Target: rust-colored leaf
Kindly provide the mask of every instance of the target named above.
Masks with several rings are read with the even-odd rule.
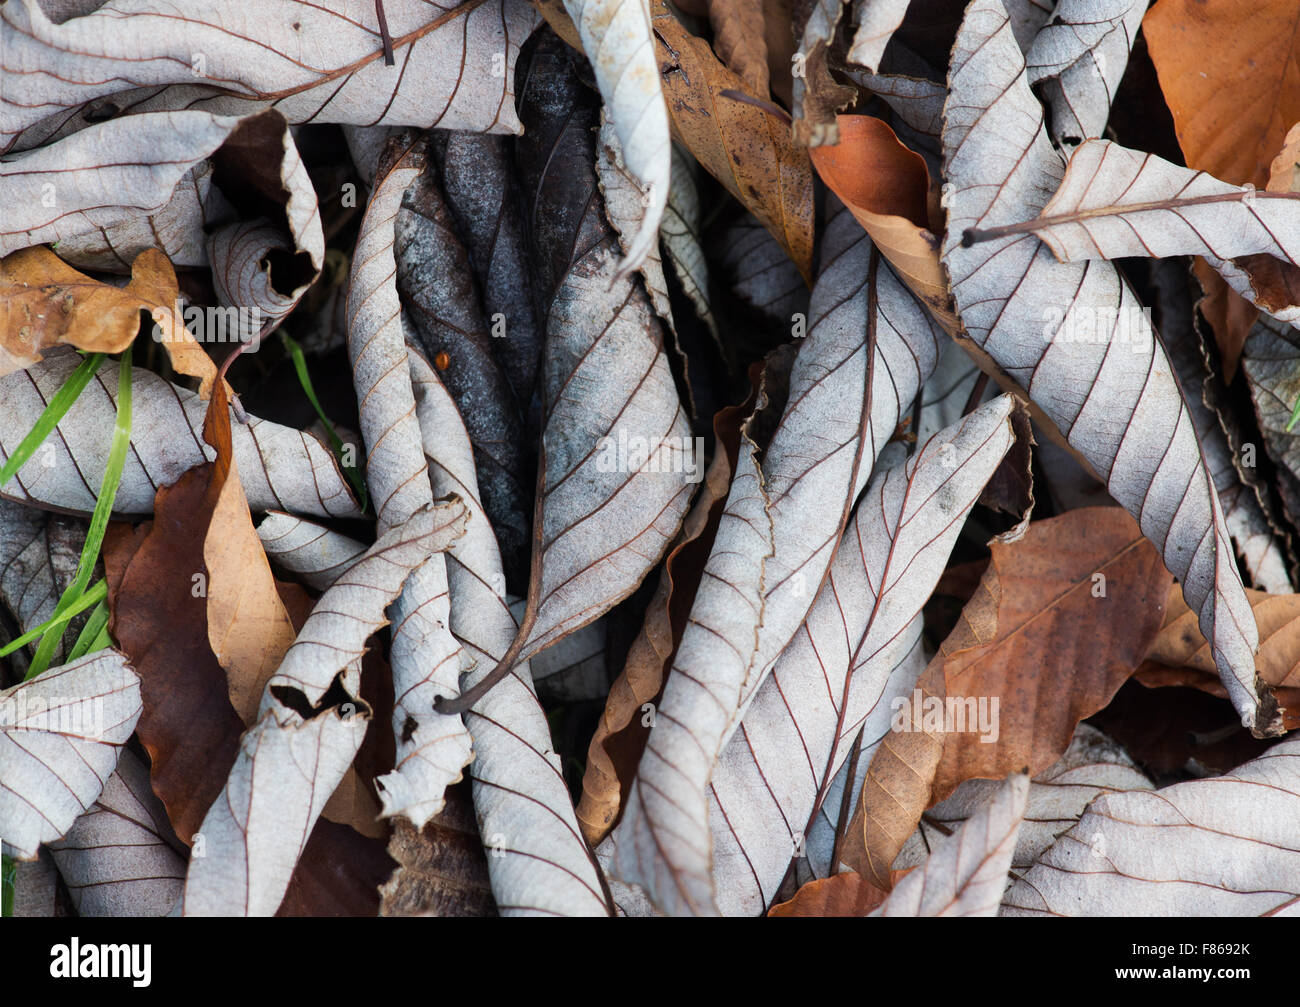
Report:
[[[1269,185],[1271,161],[1283,146],[1288,129],[1300,119],[1300,7],[1291,0],[1162,0],[1144,17],[1143,30],[1187,165],[1234,184],[1250,183],[1262,189]],[[1258,312],[1198,259],[1196,271],[1207,296],[1201,308],[1213,328],[1224,363],[1225,379],[1231,382],[1243,345]]]
[[[814,215],[812,171],[806,150],[792,142],[787,125],[768,112],[722,93],[726,91],[749,93],[741,79],[719,62],[706,42],[690,34],[664,5],[656,4],[652,15],[665,95],[674,132],[696,159],[767,227],[810,283],[812,274]]]
[[[889,892],[874,885],[868,880],[855,872],[849,871],[808,882],[801,887],[792,899],[773,906],[768,913],[768,917],[865,917],[886,900]],[[891,872],[894,883],[908,872]]]
[[[810,148],[811,161],[824,182],[838,195],[907,284],[950,332],[957,324],[935,230],[942,228],[940,211],[932,193],[928,170],[922,157],[905,146],[885,122],[869,115],[840,115],[838,145]]]

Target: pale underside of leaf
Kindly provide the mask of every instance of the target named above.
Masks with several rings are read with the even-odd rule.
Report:
[[[308,586],[324,592],[365,553],[365,546],[347,536],[323,526],[283,512],[271,511],[256,528],[267,556],[277,565],[301,578]]]
[[[249,505],[254,510],[279,509],[319,517],[358,517],[360,510],[329,448],[309,434],[250,416],[248,423],[232,426],[233,450]],[[117,363],[106,361],[51,435],[1,492],[9,498],[51,509],[88,514],[92,512],[107,461],[116,410]],[[133,438],[114,505],[116,514],[150,515],[157,487],[173,484],[185,470],[212,459],[214,452],[201,438],[206,404],[195,394],[170,383],[141,367],[133,370]],[[6,405],[0,413],[0,459],[6,459],[35,424],[45,406],[80,362],[77,353],[49,351],[43,360],[24,371],[0,378],[0,397]]]
[[[1297,847],[1295,823],[1300,816],[1300,741],[1284,741],[1227,775],[1182,783],[1156,791],[1134,791],[1104,796],[1089,807],[1076,826],[1059,838],[1007,892],[1003,904],[1003,915],[1114,916],[1234,916],[1267,915],[1293,905],[1300,894],[1300,851]]]
[[[1150,0],[1060,0],[1049,23],[1038,32],[1026,56],[1029,84],[1039,87],[1051,108],[1053,139],[1066,148],[1086,139],[1100,136],[1108,118],[1110,107],[1128,63],[1128,58]]]
[[[1030,90],[1005,11],[997,0],[977,0],[968,10],[954,50],[944,140],[947,173],[952,185],[944,258],[964,325],[971,338],[1021,384],[1107,483],[1112,496],[1138,518],[1144,533],[1156,544],[1214,644],[1221,676],[1244,723],[1259,731],[1275,730],[1273,713],[1259,703],[1253,657],[1258,642],[1215,489],[1173,371],[1133,292],[1113,266],[1100,262],[1061,264],[1037,238],[1023,233],[965,247],[962,233],[1034,218],[1060,183],[1063,168],[1043,129],[1041,108]],[[1064,339],[1085,318],[1099,326],[1101,338]],[[1062,321],[1054,332],[1052,309]]]
[[[489,851],[488,868],[493,894],[501,915],[608,915],[597,869],[581,835],[545,713],[537,699],[528,661],[519,662],[464,716],[476,752],[470,770],[478,828]],[[464,501],[471,515],[465,536],[454,543],[446,557],[450,600],[450,630],[476,663],[465,684],[469,687],[493,670],[515,637],[517,625],[504,596],[504,578],[497,543],[480,502],[471,444],[456,405],[426,360],[411,351],[409,364],[432,489],[437,494],[455,494]]]
[[[102,233],[104,243],[122,255],[118,270],[146,246],[108,238],[133,219],[157,214],[169,205],[184,179],[198,180],[189,173],[220,146],[241,120],[199,111],[167,111],[94,124],[62,140],[0,164],[0,200],[7,208],[0,232],[0,256],[34,244],[60,242],[60,256],[67,256],[69,239],[96,240]],[[202,237],[186,229],[179,247],[164,248],[175,265],[204,265]],[[97,256],[78,255],[75,241],[70,262],[95,266],[100,262]]]
[[[671,146],[668,115],[663,96],[648,7],[646,0],[564,0],[564,7],[576,26],[584,52],[592,66],[610,122],[621,146],[624,162],[645,193],[644,215],[619,267],[620,276],[636,268],[657,247],[659,226],[668,197],[671,166]]]
[[[907,463],[879,473],[869,484],[839,544],[827,578],[804,623],[775,664],[713,771],[710,782],[711,814],[715,843],[714,882],[720,909],[726,914],[761,911],[770,903],[857,734],[877,708],[896,669],[916,645],[920,627],[914,620],[943,570],[962,524],[1015,438],[1009,420],[1014,399],[1005,395],[928,441]]]
[[[241,737],[239,752],[225,786],[202,821],[205,855],[191,859],[180,910],[183,915],[270,916],[279,908],[298,859],[321,812],[356,756],[370,719],[370,708],[359,699],[361,661],[369,638],[386,623],[385,611],[433,550],[442,550],[463,533],[468,518],[464,504],[455,501],[417,509],[403,524],[389,530],[323,595],[264,691],[257,723]]]
[[[940,329],[884,262],[850,214],[843,210],[829,228],[823,252],[823,271],[813,295],[808,336],[796,358],[785,415],[758,465],[752,443],[743,444],[736,476],[701,585],[616,838],[615,871],[623,881],[641,885],[669,913],[708,912],[713,902],[706,788],[714,764],[768,670],[803,621],[824,578],[849,512],[886,440],[938,360]],[[657,837],[671,832],[671,844]]]
[[[882,56],[894,32],[902,24],[911,0],[854,0],[853,8],[855,28],[848,55],[848,62],[865,67],[873,73],[879,70]]]
[[[124,916],[164,916],[170,911],[182,892],[186,869],[185,860],[169,840],[172,831],[163,807],[151,790],[148,767],[128,749],[121,752],[116,771],[108,780],[98,800],[50,850],[79,916],[95,917]]]
[[[40,845],[61,838],[97,799],[117,764],[119,752],[131,734],[142,710],[139,679],[120,652],[104,650],[45,672],[38,677],[0,692],[0,837],[5,855],[27,860],[35,858]]]
[[[80,125],[86,104],[112,95],[114,108],[132,111],[187,108],[226,114],[246,114],[273,105],[290,121],[406,125],[517,133],[520,128],[513,105],[513,68],[519,47],[537,23],[536,11],[521,0],[470,0],[466,3],[387,0],[385,10],[397,65],[386,67],[374,5],[368,0],[343,0],[328,7],[301,0],[269,0],[256,6],[226,5],[215,7],[200,0],[112,0],[91,14],[54,25],[33,0],[6,4],[0,19],[5,77],[25,75],[22,94],[0,100],[0,146],[7,148],[30,126],[42,124],[21,146],[34,146],[65,125]]]
[[[348,341],[360,411],[361,431],[368,449],[367,479],[381,532],[403,525],[414,511],[431,504],[432,498],[408,365],[404,326],[395,279],[394,226],[404,192],[420,173],[421,151],[408,147],[377,181],[358,238],[347,304]],[[437,552],[414,572],[393,608],[391,661],[394,685],[393,731],[397,741],[397,768],[380,781],[384,816],[403,814],[419,829],[441,810],[445,788],[460,779],[462,769],[473,757],[470,736],[459,716],[434,713],[433,704],[441,696],[458,696],[460,675],[470,661],[448,628],[450,603],[445,558]]]

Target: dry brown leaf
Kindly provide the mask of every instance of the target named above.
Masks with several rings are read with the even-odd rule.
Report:
[[[923,672],[913,693],[913,702],[902,710],[904,720],[895,721],[870,760],[853,816],[845,833],[847,841],[840,845],[840,861],[881,887],[892,888],[891,866],[914,830],[923,810],[930,804],[931,783],[943,754],[944,736],[924,723],[923,712],[925,704],[946,700],[941,656],[937,656]]]
[[[68,266],[44,245],[18,251],[0,260],[0,377],[42,360],[41,350],[66,343],[88,352],[119,353],[132,343],[140,330],[140,311],[150,312],[158,328],[155,336],[168,351],[176,372],[202,378],[202,393],[206,398],[217,367],[179,321],[176,311],[178,288],[174,270],[162,252],[146,249],[133,262],[131,283],[120,289],[92,278]]]
[[[213,436],[217,453],[212,480],[220,486],[204,542],[203,557],[207,570],[207,634],[213,653],[226,673],[231,703],[247,727],[255,722],[265,683],[279,666],[296,635],[290,617],[280,599],[270,567],[253,523],[233,457],[229,411],[224,387],[217,387],[210,404],[208,432]]]
[[[1144,18],[1143,29],[1187,164],[1236,185],[1251,182],[1261,189],[1267,184],[1272,158],[1282,146],[1287,131],[1300,117],[1300,7],[1291,0],[1160,0]]]
[[[796,264],[805,280],[811,284],[812,272],[814,214],[812,173],[806,150],[792,141],[787,125],[763,110],[722,92],[749,93],[743,80],[719,61],[707,42],[689,33],[662,0],[655,0],[652,9],[652,26],[673,136],[687,147],[698,162],[765,225]],[[575,49],[582,50],[577,32],[559,0],[534,0],[554,32]]]
[[[1300,594],[1274,594],[1248,589],[1247,593],[1259,630],[1261,643],[1257,658],[1257,668],[1262,680],[1274,689],[1279,705],[1284,708],[1283,722],[1289,731],[1300,727]],[[1150,687],[1181,685],[1194,687],[1226,699],[1226,691],[1218,678],[1210,648],[1197,626],[1195,615],[1187,607],[1175,584],[1168,595],[1164,622],[1135,678]]]
[[[995,779],[1026,766],[1033,775],[1049,768],[1068,747],[1077,722],[1103,708],[1143,659],[1160,626],[1171,577],[1133,519],[1116,507],[1078,509],[1031,525],[1015,544],[991,543],[992,559],[973,598],[918,686],[927,698],[903,708],[910,720],[896,724],[895,735],[882,744],[869,770],[858,812],[866,849],[859,861],[877,885],[917,823],[924,807],[946,798],[964,779]],[[931,777],[928,770],[937,745],[943,746]],[[929,702],[929,694],[945,698],[942,708]],[[919,716],[924,733],[914,730]]]
[[[708,0],[708,16],[714,35],[714,45],[719,57],[744,83],[747,90],[758,97],[766,98],[769,93],[768,47],[765,33],[764,0]]]
[[[1270,166],[1270,175],[1266,187],[1268,191],[1279,192],[1300,192],[1300,122],[1297,122],[1289,131],[1285,139],[1283,147]]]
[[[774,906],[768,912],[768,917],[865,917],[885,901],[889,892],[874,885],[860,874],[848,871],[827,878],[814,880],[802,886],[792,899]],[[895,883],[907,872],[892,872]]]
[[[805,279],[811,282],[814,216],[812,174],[807,152],[792,142],[785,125],[765,111],[720,93],[729,90],[745,93],[746,87],[739,77],[719,62],[706,42],[690,34],[661,2],[652,13],[665,95],[674,132],[696,159],[768,228],[800,270]]]

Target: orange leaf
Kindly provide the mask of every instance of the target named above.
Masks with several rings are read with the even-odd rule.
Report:
[[[877,887],[857,873],[850,871],[805,883],[791,900],[773,906],[768,913],[768,917],[865,917],[885,901],[889,893]],[[908,872],[892,872],[894,883]]]

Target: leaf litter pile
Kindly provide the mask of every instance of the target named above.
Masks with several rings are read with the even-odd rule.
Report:
[[[1300,4],[1289,0],[542,0],[258,0],[4,0],[0,12],[0,822],[5,915],[1272,915],[1300,905],[1300,617]]]

